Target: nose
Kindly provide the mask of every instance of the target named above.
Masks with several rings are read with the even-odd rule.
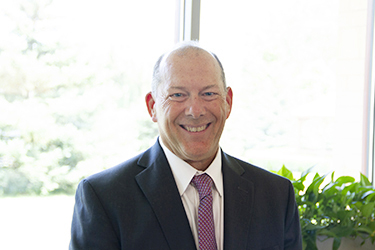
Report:
[[[204,115],[206,111],[204,103],[204,100],[196,96],[188,99],[187,106],[185,110],[185,114],[188,116],[190,116],[195,119],[199,118],[199,117]]]

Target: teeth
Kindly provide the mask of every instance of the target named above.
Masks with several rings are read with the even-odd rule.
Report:
[[[207,125],[203,125],[205,126],[197,127],[185,127],[187,131],[192,132],[199,132],[205,130],[207,127]]]

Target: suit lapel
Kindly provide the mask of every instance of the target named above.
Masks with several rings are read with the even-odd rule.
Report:
[[[250,225],[250,221],[253,205],[254,191],[254,187],[253,183],[248,181],[241,177],[244,172],[243,168],[239,164],[239,163],[231,157],[223,153],[223,171],[224,193],[224,249],[246,249],[247,242]]]
[[[145,167],[146,169],[136,176],[136,180],[147,199],[153,209],[171,249],[196,249],[194,240],[186,214],[172,173],[163,151],[157,141],[153,147],[142,156],[138,162],[139,165]]]

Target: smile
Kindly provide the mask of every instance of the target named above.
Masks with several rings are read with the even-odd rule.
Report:
[[[205,130],[210,124],[208,124],[201,126],[197,127],[187,126],[180,126],[182,127],[189,132],[200,132]]]

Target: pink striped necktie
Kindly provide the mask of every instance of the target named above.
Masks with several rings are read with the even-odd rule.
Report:
[[[197,175],[192,179],[192,183],[194,184],[197,189],[199,194],[200,202],[198,209],[198,230],[199,250],[216,250],[217,248],[215,236],[215,232],[213,215],[212,204],[213,197],[212,196],[212,179],[206,174],[200,174],[202,175]]]

